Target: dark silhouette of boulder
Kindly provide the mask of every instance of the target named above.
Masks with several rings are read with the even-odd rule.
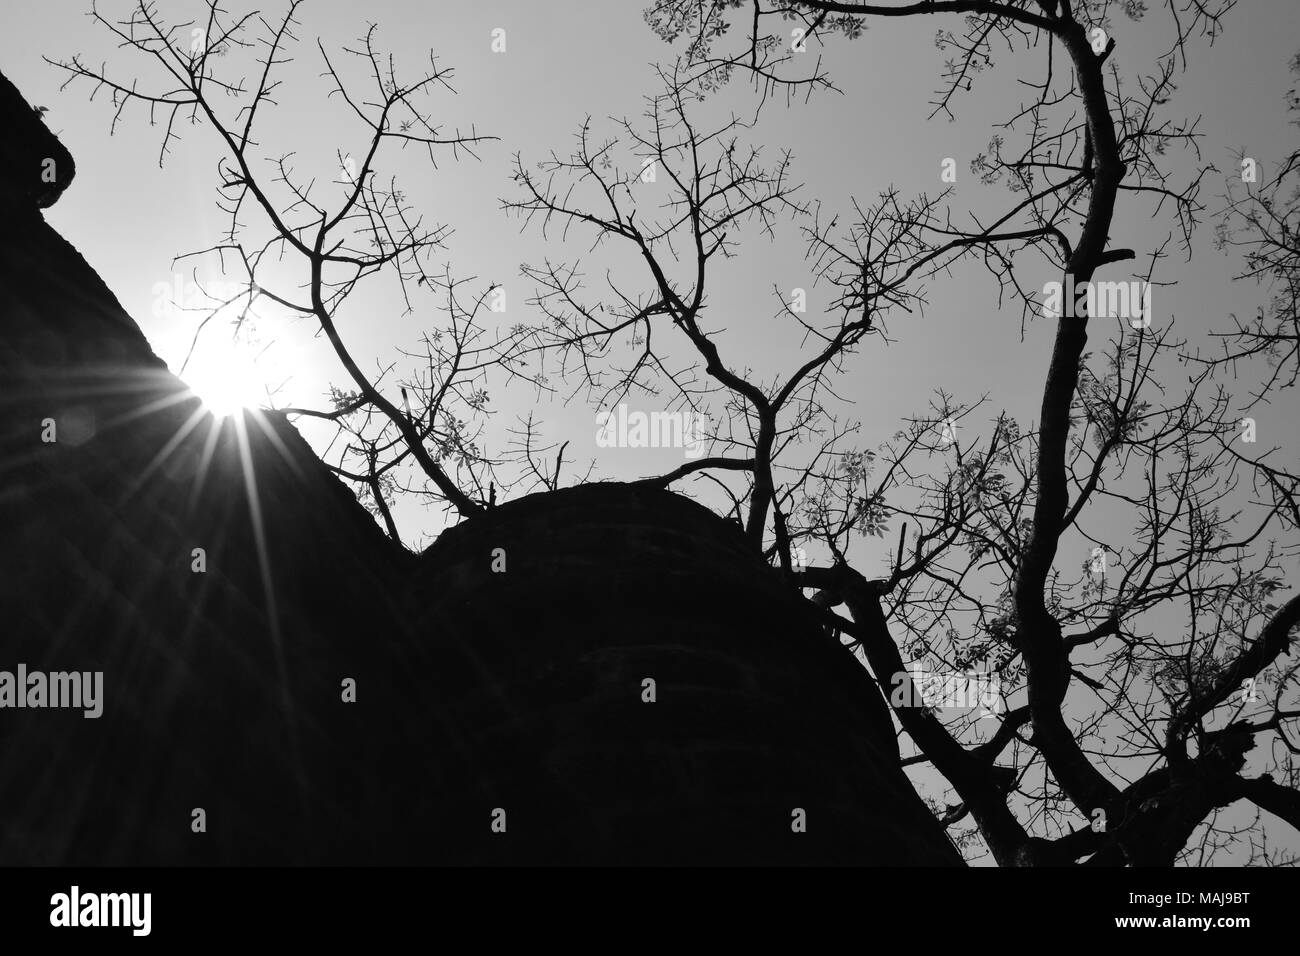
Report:
[[[446,835],[461,854],[474,861],[541,860],[575,863],[770,863],[953,862],[954,852],[904,777],[885,702],[850,654],[816,627],[779,576],[755,554],[738,527],[686,498],[634,485],[594,484],[514,500],[445,532],[419,559],[416,633],[428,637],[417,645],[451,735],[440,761],[453,784],[445,796],[461,808],[450,819],[487,820],[479,806],[507,810],[509,842],[481,825]]]

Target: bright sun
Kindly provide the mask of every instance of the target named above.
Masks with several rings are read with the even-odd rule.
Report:
[[[252,347],[215,336],[199,345],[182,375],[183,379],[193,393],[199,397],[205,408],[220,419],[245,409],[262,407],[268,403],[271,387],[266,361]]]

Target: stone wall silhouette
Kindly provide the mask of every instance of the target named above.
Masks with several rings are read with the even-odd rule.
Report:
[[[955,864],[960,858],[902,775],[889,715],[863,669],[819,631],[732,525],[676,494],[604,483],[511,501],[453,528],[418,558],[392,543],[287,422],[273,413],[215,422],[158,359],[101,279],[40,214],[71,182],[73,161],[9,82],[0,77],[0,118],[8,132],[0,204],[7,225],[0,242],[0,670],[103,671],[105,703],[100,719],[65,710],[0,708],[0,864],[517,863],[822,863]],[[791,832],[793,809],[807,813],[807,833]],[[206,833],[192,832],[193,809],[206,811]],[[356,703],[342,701],[343,680],[356,681]],[[506,833],[492,832],[492,812],[505,810]],[[207,570],[194,572],[194,548],[204,549]]]

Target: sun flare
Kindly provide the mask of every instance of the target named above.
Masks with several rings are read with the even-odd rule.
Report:
[[[200,399],[204,407],[220,420],[241,411],[260,408],[268,404],[272,388],[267,363],[251,348],[241,343],[215,339],[200,345],[182,375],[191,392]]]

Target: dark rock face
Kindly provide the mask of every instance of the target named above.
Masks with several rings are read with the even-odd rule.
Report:
[[[39,159],[63,149],[9,83],[0,78],[0,114],[10,124],[0,202],[9,227],[0,237],[0,652],[0,670],[103,672],[103,716],[86,720],[80,710],[0,708],[0,864],[309,863],[959,863],[957,855],[901,774],[888,713],[862,669],[807,621],[795,600],[727,522],[681,497],[622,485],[595,485],[513,501],[455,527],[418,559],[394,545],[288,424],[273,413],[216,423],[168,372],[95,272],[39,215],[71,178],[44,180]],[[796,807],[806,814],[807,833],[791,832]],[[206,811],[206,833],[191,830],[195,808]],[[356,703],[342,701],[346,679],[356,681]],[[194,549],[203,549],[206,570],[196,573]]]
[[[509,845],[481,828],[464,831],[456,845],[472,860],[492,861],[519,858],[586,863],[950,862],[952,851],[904,778],[884,702],[850,654],[816,629],[774,571],[758,559],[736,526],[678,495],[618,484],[595,484],[516,500],[445,532],[420,559],[417,629],[451,740],[442,763],[472,790],[457,796],[469,806],[502,807],[514,827]],[[791,832],[796,808],[806,816],[807,831]]]
[[[0,127],[6,134],[0,141],[0,168],[5,181],[0,192],[15,198],[19,204],[47,208],[53,204],[71,182],[76,173],[72,155],[45,126],[40,109],[29,104],[7,78],[0,74]]]
[[[387,544],[368,514],[322,468],[296,432],[274,416],[248,421],[243,438],[232,421],[218,427],[157,360],[80,256],[34,214],[21,231],[0,238],[0,428],[0,620],[0,669],[104,672],[104,714],[98,720],[55,709],[0,711],[0,862],[217,862],[328,859],[345,852],[381,754],[384,729],[363,725],[375,711],[343,709],[339,687],[344,676],[374,688],[384,682],[385,645],[396,642],[401,618],[392,590],[413,560]],[[192,808],[205,808],[211,828],[201,839],[188,828]],[[204,550],[205,573],[194,573],[196,547]],[[56,429],[54,442],[41,441],[49,422]]]

